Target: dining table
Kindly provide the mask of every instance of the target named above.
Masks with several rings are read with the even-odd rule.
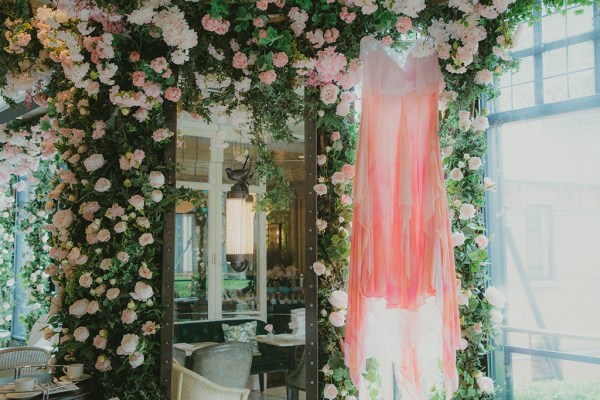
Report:
[[[94,383],[92,379],[88,379],[77,382],[74,382],[78,389],[52,394],[49,395],[48,400],[96,400],[97,397]],[[33,377],[38,379],[38,388],[43,385],[57,380],[47,373],[43,373],[39,374],[25,374],[20,377]],[[0,378],[0,400],[8,400],[12,398],[6,395],[11,392],[3,392],[2,389],[13,382],[15,378]],[[43,398],[43,394],[39,394],[31,397],[23,397],[23,399],[40,400]]]

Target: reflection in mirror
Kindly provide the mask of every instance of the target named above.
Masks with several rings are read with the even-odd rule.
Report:
[[[288,210],[267,212],[255,210],[254,204],[270,189],[258,180],[255,173],[257,156],[248,139],[233,129],[226,121],[220,124],[207,124],[184,113],[178,119],[179,134],[177,186],[189,189],[189,196],[177,205],[174,298],[174,338],[173,355],[180,363],[218,384],[219,378],[206,369],[205,357],[216,360],[219,351],[234,357],[241,357],[242,352],[224,342],[234,341],[251,342],[253,353],[250,365],[250,377],[247,382],[235,383],[237,387],[253,390],[250,399],[304,399],[305,375],[303,352],[305,340],[304,283],[305,253],[304,235],[305,177],[303,126],[294,127],[295,143],[270,143],[278,164],[284,169],[295,197]],[[234,217],[228,198],[244,195],[232,195],[241,185],[234,186],[247,157],[250,169],[247,190],[252,212],[240,214],[250,221],[247,228],[232,222]],[[248,240],[252,240],[242,253],[243,265],[231,263],[231,240]],[[215,362],[213,367],[219,369],[219,363]]]

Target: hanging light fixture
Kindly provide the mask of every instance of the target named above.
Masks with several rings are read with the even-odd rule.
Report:
[[[228,178],[236,182],[227,194],[226,203],[226,259],[234,270],[240,272],[245,270],[248,266],[248,262],[252,258],[254,251],[254,198],[249,194],[248,183],[253,174],[250,174],[250,168],[246,167],[248,162],[247,156],[242,168],[234,170],[227,168],[226,171]]]

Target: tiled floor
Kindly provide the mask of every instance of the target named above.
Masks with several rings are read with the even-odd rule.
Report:
[[[283,385],[282,387],[269,388],[265,390],[265,392],[261,394],[260,391],[252,391],[249,397],[249,400],[286,400],[286,389]],[[300,397],[299,395],[300,400],[306,400],[305,392],[300,391]]]

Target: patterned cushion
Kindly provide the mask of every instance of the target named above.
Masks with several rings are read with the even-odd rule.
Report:
[[[257,321],[250,321],[252,322],[243,323],[238,325],[234,325],[222,324],[223,333],[224,335],[225,341],[237,341],[247,343],[251,343],[253,347],[253,354],[258,356],[262,354],[259,350],[257,341],[253,339],[256,335]]]

